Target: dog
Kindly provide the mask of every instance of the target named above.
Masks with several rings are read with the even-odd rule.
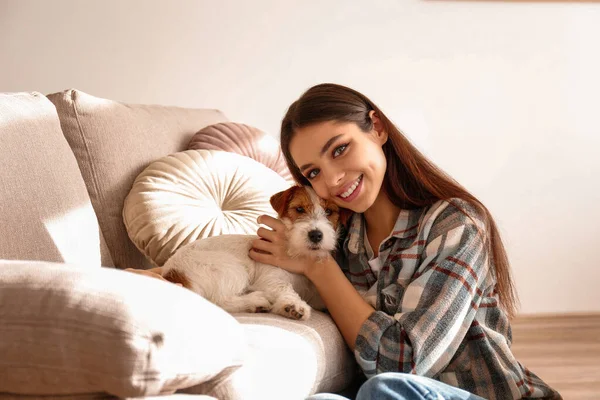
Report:
[[[230,313],[247,312],[271,312],[291,319],[304,320],[310,318],[311,308],[323,310],[325,307],[314,285],[303,275],[293,274],[274,266],[254,261],[248,255],[253,240],[258,239],[256,235],[233,235],[215,236],[199,240],[182,247],[162,267],[162,276],[170,282],[178,283],[200,295]],[[349,210],[341,208],[332,202],[319,198],[311,187],[303,186],[292,186],[287,190],[277,193],[270,198],[271,205],[285,225],[288,245],[287,252],[290,257],[309,257],[316,261],[322,259],[335,250],[340,229],[347,221],[351,214]]]

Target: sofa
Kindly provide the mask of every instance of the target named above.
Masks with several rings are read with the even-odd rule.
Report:
[[[203,132],[214,151],[238,151],[235,146],[221,146],[209,132],[216,126],[231,123],[221,110],[195,109],[170,106],[129,104],[97,97],[72,89],[47,95],[39,93],[0,93],[0,348],[0,398],[93,399],[101,398],[300,399],[317,392],[350,392],[360,377],[356,363],[330,316],[316,310],[308,321],[296,321],[269,314],[229,314],[189,290],[164,281],[123,270],[128,268],[148,269],[156,266],[130,237],[123,220],[123,204],[137,176],[155,160],[188,149],[191,137],[202,142]],[[240,131],[240,143],[256,140]],[[277,148],[269,150],[277,160]]]

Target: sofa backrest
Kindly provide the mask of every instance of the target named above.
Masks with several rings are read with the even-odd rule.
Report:
[[[223,112],[211,109],[193,109],[155,105],[133,105],[95,97],[77,90],[69,90],[47,96],[56,107],[64,136],[68,142],[77,161],[103,234],[115,265],[119,268],[142,268],[152,266],[130,240],[122,219],[123,202],[129,192],[136,177],[152,162],[171,153],[185,150],[193,134],[208,125],[228,121]]]
[[[109,266],[114,265],[99,228],[98,222],[76,160],[62,132],[56,109],[46,97],[39,93],[0,93],[0,259],[39,260]]]

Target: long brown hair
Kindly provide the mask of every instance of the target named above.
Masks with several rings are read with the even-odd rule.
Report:
[[[440,200],[462,199],[475,207],[483,216],[485,227],[485,241],[497,282],[496,288],[500,302],[510,318],[516,314],[518,300],[516,291],[512,280],[508,258],[497,227],[490,212],[479,200],[422,154],[371,100],[357,91],[341,85],[327,83],[317,85],[304,92],[301,97],[291,105],[282,121],[280,138],[282,151],[290,171],[297,183],[310,186],[309,180],[304,177],[293,160],[290,151],[290,142],[296,130],[314,124],[329,121],[348,122],[355,123],[364,133],[372,132],[373,122],[369,114],[373,110],[382,122],[383,128],[388,134],[388,141],[382,146],[387,162],[387,168],[383,183],[383,188],[390,199],[395,205],[403,209],[411,209],[429,206]],[[457,206],[464,213],[471,217],[466,211]]]

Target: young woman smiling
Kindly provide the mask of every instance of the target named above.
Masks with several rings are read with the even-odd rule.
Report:
[[[249,255],[254,260],[278,266],[291,272],[306,275],[314,284],[368,380],[358,392],[357,399],[481,399],[561,398],[559,394],[516,360],[510,349],[511,340],[510,317],[514,315],[517,301],[506,253],[494,221],[487,208],[464,188],[423,156],[373,102],[357,91],[336,84],[321,84],[311,88],[289,107],[281,125],[281,147],[291,172],[298,184],[312,186],[318,195],[354,212],[341,239],[339,253],[319,263],[287,256],[283,222],[263,214],[258,221],[269,228],[261,227]],[[335,394],[317,394],[312,399],[341,399]]]

